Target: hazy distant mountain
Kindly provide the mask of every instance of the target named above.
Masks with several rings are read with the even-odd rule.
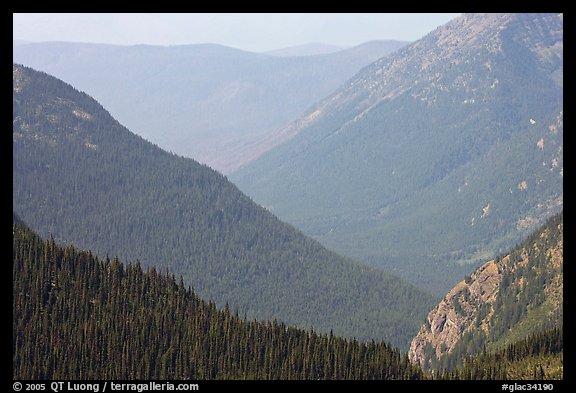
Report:
[[[335,45],[316,43],[310,43],[308,44],[299,45],[278,49],[272,50],[264,52],[264,54],[276,56],[280,56],[284,57],[289,56],[307,56],[323,54],[327,54],[337,52],[345,49],[348,47]]]
[[[388,54],[399,47],[403,43],[382,41],[326,55],[295,57],[281,57],[252,53],[218,45],[156,46],[123,46],[69,43],[41,43],[14,46],[14,61],[49,73],[58,77],[95,97],[123,124],[159,146],[180,155],[194,158],[224,172],[228,172],[255,157],[277,141],[268,134],[299,116],[312,104],[328,95],[364,66]],[[253,142],[261,141],[266,133],[265,144]]]
[[[477,14],[462,16],[437,29],[418,41],[366,67],[334,93],[310,109],[306,115],[280,132],[288,141],[229,176],[242,190],[283,219],[294,224],[332,249],[385,268],[437,293],[444,293],[482,261],[508,249],[563,206],[563,16],[555,14]]]
[[[145,267],[155,266],[159,271],[167,270],[183,277],[203,299],[215,301],[222,308],[227,302],[231,310],[252,319],[280,320],[292,325],[364,339],[382,339],[406,349],[420,322],[432,305],[431,297],[395,276],[354,262],[330,251],[254,203],[219,173],[193,160],[168,153],[128,131],[93,99],[55,78],[16,64],[13,69],[13,210],[19,217],[42,236],[91,250],[101,257],[118,256],[125,261],[139,260]]]

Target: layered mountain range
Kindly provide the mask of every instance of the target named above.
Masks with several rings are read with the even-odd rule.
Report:
[[[397,274],[437,294],[443,294],[480,264],[509,248],[533,231],[563,206],[563,14],[466,14],[438,28],[421,39],[367,66],[332,94],[312,107],[305,116],[280,131],[287,141],[230,175],[230,179],[257,202],[339,253],[354,257]]]
[[[74,88],[52,76],[18,64],[13,64],[14,377],[41,378],[143,378],[243,378],[354,379],[358,378],[555,379],[563,377],[563,14],[466,14],[383,58],[381,41],[321,56],[259,55],[211,45],[168,47],[14,43],[14,55],[78,80]],[[206,152],[207,140],[218,145],[218,155],[207,154],[211,165],[233,173],[229,176],[248,196],[217,171],[192,159],[166,151],[126,129],[95,100],[75,88],[102,95],[165,146],[169,140],[187,156],[191,148]],[[342,84],[344,76],[371,56],[378,59]],[[281,127],[308,106],[305,116]],[[108,354],[118,361],[101,362]],[[310,105],[337,87],[326,99]]]
[[[407,44],[401,41],[372,41],[361,45],[325,55],[285,57],[254,53],[214,44],[185,45],[168,47],[143,45],[131,46],[55,42],[35,43],[13,46],[13,61],[51,74],[88,93],[100,102],[124,125],[139,135],[167,150],[194,159],[226,174],[253,159],[283,140],[276,135],[276,129],[302,115],[309,106],[332,92],[364,66]]]
[[[257,205],[244,195],[221,174],[193,160],[166,152],[123,127],[96,101],[54,77],[20,65],[13,65],[13,210],[33,229],[43,237],[90,250],[102,258],[118,256],[125,261],[139,261],[142,265],[181,276],[203,298],[250,318],[282,321],[288,324],[360,339],[381,339],[406,348],[433,303],[432,297],[394,276],[335,254]]]

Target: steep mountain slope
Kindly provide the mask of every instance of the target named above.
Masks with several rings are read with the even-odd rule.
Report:
[[[158,272],[153,268],[144,273],[138,264],[123,265],[117,260],[100,260],[87,251],[80,251],[71,246],[63,247],[50,240],[43,241],[26,227],[15,222],[13,228],[13,379],[123,379],[157,380],[254,379],[414,379],[422,376],[421,370],[408,362],[407,357],[383,343],[366,343],[304,331],[274,321],[261,323],[241,318],[204,301],[172,276]]]
[[[307,115],[281,131],[289,140],[231,175],[230,179],[256,201],[336,251],[385,268],[437,293],[444,293],[475,267],[466,264],[477,264],[505,250],[561,209],[563,201],[563,16],[546,14],[476,14],[462,16],[437,29],[418,41],[366,67],[336,92],[310,109]]]
[[[146,139],[169,151],[195,159],[225,173],[254,158],[249,146],[266,134],[298,117],[312,104],[328,95],[364,66],[406,44],[395,41],[377,41],[328,55],[300,57],[279,57],[247,52],[219,45],[157,46],[122,46],[68,43],[37,43],[14,47],[13,56],[14,61],[51,74],[88,93],[104,105],[120,122]],[[265,138],[271,143],[275,139]]]
[[[541,229],[529,237],[519,246],[509,253],[488,262],[479,268],[470,276],[456,285],[429,314],[426,323],[411,343],[409,354],[411,360],[425,367],[430,367],[437,370],[453,368],[461,364],[465,356],[474,355],[482,350],[503,347],[514,342],[553,327],[562,327],[563,305],[563,214],[551,218]]]
[[[116,121],[93,99],[51,76],[14,64],[13,72],[13,210],[39,234],[91,250],[101,257],[107,255],[133,260],[181,275],[203,298],[215,301],[220,307],[228,302],[231,309],[252,318],[272,320],[276,318],[290,324],[362,339],[380,338],[406,348],[432,304],[431,297],[395,277],[338,256],[255,204],[217,172],[192,160],[168,153],[128,131]]]

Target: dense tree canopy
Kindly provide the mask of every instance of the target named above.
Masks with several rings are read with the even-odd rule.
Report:
[[[332,329],[336,334],[361,340],[381,339],[405,349],[433,302],[430,296],[397,278],[374,268],[363,266],[329,251],[291,226],[281,222],[269,212],[253,203],[222,175],[192,160],[167,153],[125,129],[93,99],[51,76],[20,66],[14,66],[13,121],[13,209],[40,235],[88,249],[103,258],[107,255],[129,260],[139,259],[144,267],[152,266],[183,276],[185,283],[192,286],[199,295],[221,307],[228,303],[231,309],[252,318],[272,320],[276,318],[286,323],[327,333]]]
[[[118,259],[98,259],[89,251],[80,251],[72,246],[61,247],[53,239],[43,240],[22,224],[13,225],[13,292],[14,298],[13,321],[13,378],[18,379],[417,379],[423,376],[421,370],[408,362],[407,356],[382,342],[361,343],[357,341],[295,328],[276,321],[258,322],[248,320],[230,312],[227,307],[220,311],[212,302],[204,302],[180,279],[152,268],[144,272],[139,263],[123,265]]]
[[[483,352],[475,357],[471,356],[466,357],[463,365],[450,371],[438,372],[436,376],[443,379],[457,379],[486,380],[490,379],[505,380],[527,379],[531,380],[554,379],[563,379],[563,328],[554,328],[533,334],[523,339],[513,343],[504,348],[494,352]]]

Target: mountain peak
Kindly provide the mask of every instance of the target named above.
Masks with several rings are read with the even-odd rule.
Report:
[[[95,131],[90,125],[99,122],[94,118],[104,109],[94,101],[84,101],[80,103],[74,96],[79,93],[72,87],[60,88],[57,94],[53,94],[51,90],[54,86],[53,78],[44,73],[34,71],[27,67],[13,63],[13,98],[15,102],[14,107],[19,106],[21,102],[35,103],[37,111],[45,111],[50,113],[46,119],[51,126],[44,129],[40,132],[21,116],[16,116],[14,122],[13,139],[43,140],[50,146],[69,142],[78,143],[91,150],[98,149],[97,141],[108,131],[104,130]],[[29,90],[30,84],[34,85],[41,84],[42,88],[38,89],[36,86]]]
[[[359,87],[363,88],[364,94],[369,93],[363,102],[364,109],[386,99],[392,99],[410,91],[413,96],[434,100],[430,93],[447,92],[467,87],[466,80],[470,76],[461,73],[455,80],[446,79],[450,69],[465,68],[486,55],[502,55],[503,45],[508,48],[513,44],[516,49],[533,51],[540,60],[554,61],[555,67],[562,57],[563,41],[563,14],[464,14],[442,26],[391,56],[377,61],[348,87],[348,91],[353,90],[360,94]],[[488,71],[492,71],[490,61],[483,64]],[[418,74],[417,78],[409,77]]]
[[[312,107],[301,117],[282,130],[285,142],[230,176],[243,190],[264,206],[271,206],[273,212],[339,252],[394,271],[435,292],[444,293],[475,266],[511,246],[559,210],[562,203],[562,157],[563,63],[561,14],[466,14],[436,29],[426,36],[367,66],[332,94]]]

